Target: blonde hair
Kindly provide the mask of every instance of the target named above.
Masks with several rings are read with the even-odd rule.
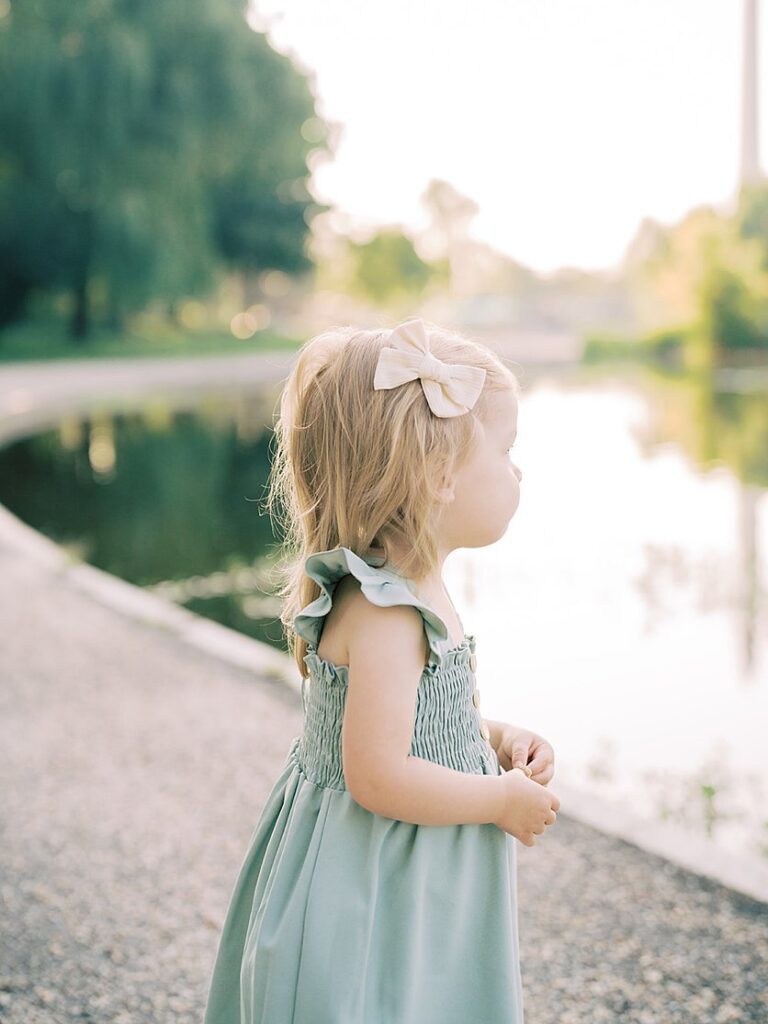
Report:
[[[387,343],[389,329],[364,330],[351,326],[334,326],[309,339],[301,348],[283,388],[275,431],[276,444],[266,502],[270,514],[282,524],[287,558],[280,572],[286,582],[278,589],[287,644],[304,678],[307,642],[293,631],[294,616],[321,593],[318,584],[303,572],[307,555],[344,546],[364,558],[371,547],[382,548],[389,559],[383,530],[411,553],[397,569],[413,579],[426,575],[438,560],[431,522],[437,503],[437,489],[461,464],[474,445],[479,420],[486,414],[488,393],[509,389],[520,392],[519,380],[490,347],[423,320],[433,354],[447,363],[468,363],[487,370],[483,391],[468,414],[442,418],[431,413],[419,379],[391,389],[373,390],[373,380],[379,352]]]

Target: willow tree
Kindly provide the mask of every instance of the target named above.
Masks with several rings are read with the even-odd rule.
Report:
[[[22,316],[31,290],[66,291],[72,295],[72,335],[82,338],[88,334],[94,308],[115,323],[156,299],[173,300],[210,290],[221,266],[299,271],[309,265],[304,245],[312,215],[319,210],[306,189],[308,154],[327,140],[326,126],[315,115],[315,100],[307,78],[245,21],[243,4],[219,0],[93,0],[64,5],[58,0],[14,0],[6,17],[0,20],[0,305],[0,323]]]

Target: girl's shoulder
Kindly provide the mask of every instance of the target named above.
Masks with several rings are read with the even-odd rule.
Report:
[[[428,666],[436,667],[441,664],[449,642],[448,628],[438,613],[413,591],[408,580],[388,568],[373,565],[343,545],[336,548],[310,554],[304,561],[304,570],[320,586],[320,595],[302,609],[294,618],[294,628],[297,634],[303,637],[314,652],[317,648],[326,620],[336,600],[339,606],[354,599],[354,593],[359,593],[372,604],[384,607],[407,605],[416,608],[421,616],[429,649]],[[357,584],[348,581],[340,590],[339,583],[347,576],[353,577]]]
[[[317,652],[322,660],[331,662],[336,665],[348,665],[350,659],[348,640],[353,622],[360,622],[359,616],[355,614],[361,604],[372,606],[362,591],[360,583],[354,575],[350,573],[336,582],[332,597],[332,607],[325,618]]]

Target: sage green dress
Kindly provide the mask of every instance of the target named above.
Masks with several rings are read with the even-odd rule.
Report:
[[[307,677],[302,684],[303,732],[291,741],[289,753],[258,820],[232,892],[210,981],[204,1024],[522,1024],[523,1010],[517,919],[516,840],[493,824],[419,825],[374,814],[357,803],[345,788],[341,750],[341,727],[347,684],[347,667],[319,658],[316,650],[337,582],[350,572],[360,581],[362,593],[376,606],[412,605],[421,613],[431,653],[418,684],[411,754],[462,772],[499,775],[503,770],[487,738],[475,695],[475,637],[469,634],[454,648],[443,619],[417,596],[412,582],[389,568],[377,567],[343,546],[309,555],[304,570],[321,586],[321,594],[295,616],[295,631],[308,641]]]

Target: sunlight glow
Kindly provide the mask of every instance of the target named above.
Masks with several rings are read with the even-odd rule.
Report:
[[[320,200],[337,204],[358,226],[398,223],[417,230],[427,225],[420,198],[432,178],[443,178],[480,205],[469,233],[542,272],[567,263],[593,269],[616,264],[645,215],[671,223],[697,203],[729,204],[738,181],[742,5],[729,0],[632,1],[628,0],[530,3],[519,0],[489,0],[480,7],[434,0],[391,0],[385,7],[342,0],[257,0],[248,20],[313,76],[321,116],[339,124],[341,139],[336,157],[316,168],[315,191]],[[761,18],[761,53],[768,52],[768,17]],[[768,102],[760,105],[762,140],[768,136]]]

